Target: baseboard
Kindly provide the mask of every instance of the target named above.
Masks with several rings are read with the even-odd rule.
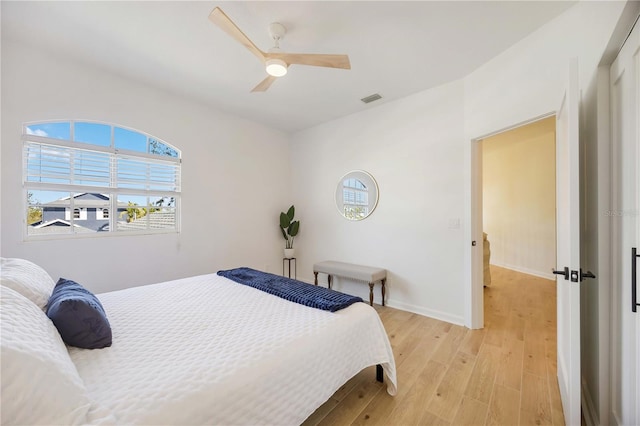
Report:
[[[497,266],[503,268],[522,273],[538,277],[555,281],[556,278],[555,275],[550,272],[548,273],[529,269],[511,265],[505,264],[501,264],[497,262],[491,262],[491,265]]]
[[[464,325],[464,318],[461,316],[452,315],[444,312],[430,309],[415,305],[405,303],[392,299],[388,299],[385,303],[386,306],[397,309],[418,314],[457,325]],[[368,287],[357,294],[353,295],[361,297],[368,303],[369,292]],[[302,277],[297,279],[300,281],[306,282],[313,285],[315,280]]]
[[[588,387],[583,379],[581,382],[582,393],[581,391],[581,400],[582,414],[584,418],[585,424],[588,426],[595,426],[600,424],[593,400],[591,396]]]
[[[464,318],[461,316],[452,315],[444,312],[430,309],[419,306],[408,304],[390,299],[386,301],[386,306],[414,313],[432,318],[454,324],[464,326]]]

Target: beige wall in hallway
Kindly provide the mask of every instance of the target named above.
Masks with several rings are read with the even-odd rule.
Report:
[[[491,264],[552,279],[551,268],[555,266],[556,257],[555,176],[555,117],[551,117],[487,138],[483,140],[483,216],[484,230],[488,235],[491,245]]]

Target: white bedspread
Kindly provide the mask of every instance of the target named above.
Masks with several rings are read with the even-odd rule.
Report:
[[[364,303],[357,303],[339,312],[331,313],[299,305],[212,274],[98,295],[107,313],[113,332],[113,347],[99,350],[69,348],[72,357],[94,403],[91,423],[111,422],[125,424],[300,424],[350,378],[367,366],[383,364],[389,393],[396,394],[395,365],[391,348],[383,326],[375,310]]]

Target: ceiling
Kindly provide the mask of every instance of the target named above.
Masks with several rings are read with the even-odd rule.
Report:
[[[219,109],[289,132],[300,130],[461,78],[572,6],[575,1],[338,1],[254,2],[180,1],[62,2],[1,1],[2,36],[58,52],[113,72],[213,106]],[[219,6],[263,52],[273,46],[267,27],[272,21],[284,24],[288,31],[281,45],[282,51],[296,53],[333,53],[350,55],[352,70],[345,70],[292,65],[286,76],[275,82],[266,93],[249,93],[266,76],[263,66],[254,55],[207,19],[214,6]],[[366,105],[359,99],[378,92],[382,99]]]

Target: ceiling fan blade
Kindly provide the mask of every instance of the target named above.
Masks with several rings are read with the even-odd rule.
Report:
[[[264,79],[258,85],[251,90],[251,92],[263,92],[267,90],[277,78],[273,76],[269,75]]]
[[[209,20],[214,23],[233,38],[242,44],[257,57],[263,62],[265,61],[265,53],[260,50],[231,20],[219,7],[215,7],[209,16]]]
[[[286,53],[265,53],[265,59],[280,59],[284,61],[289,65],[294,64],[315,66],[346,69],[351,69],[350,63],[348,55],[328,54],[308,54]]]

